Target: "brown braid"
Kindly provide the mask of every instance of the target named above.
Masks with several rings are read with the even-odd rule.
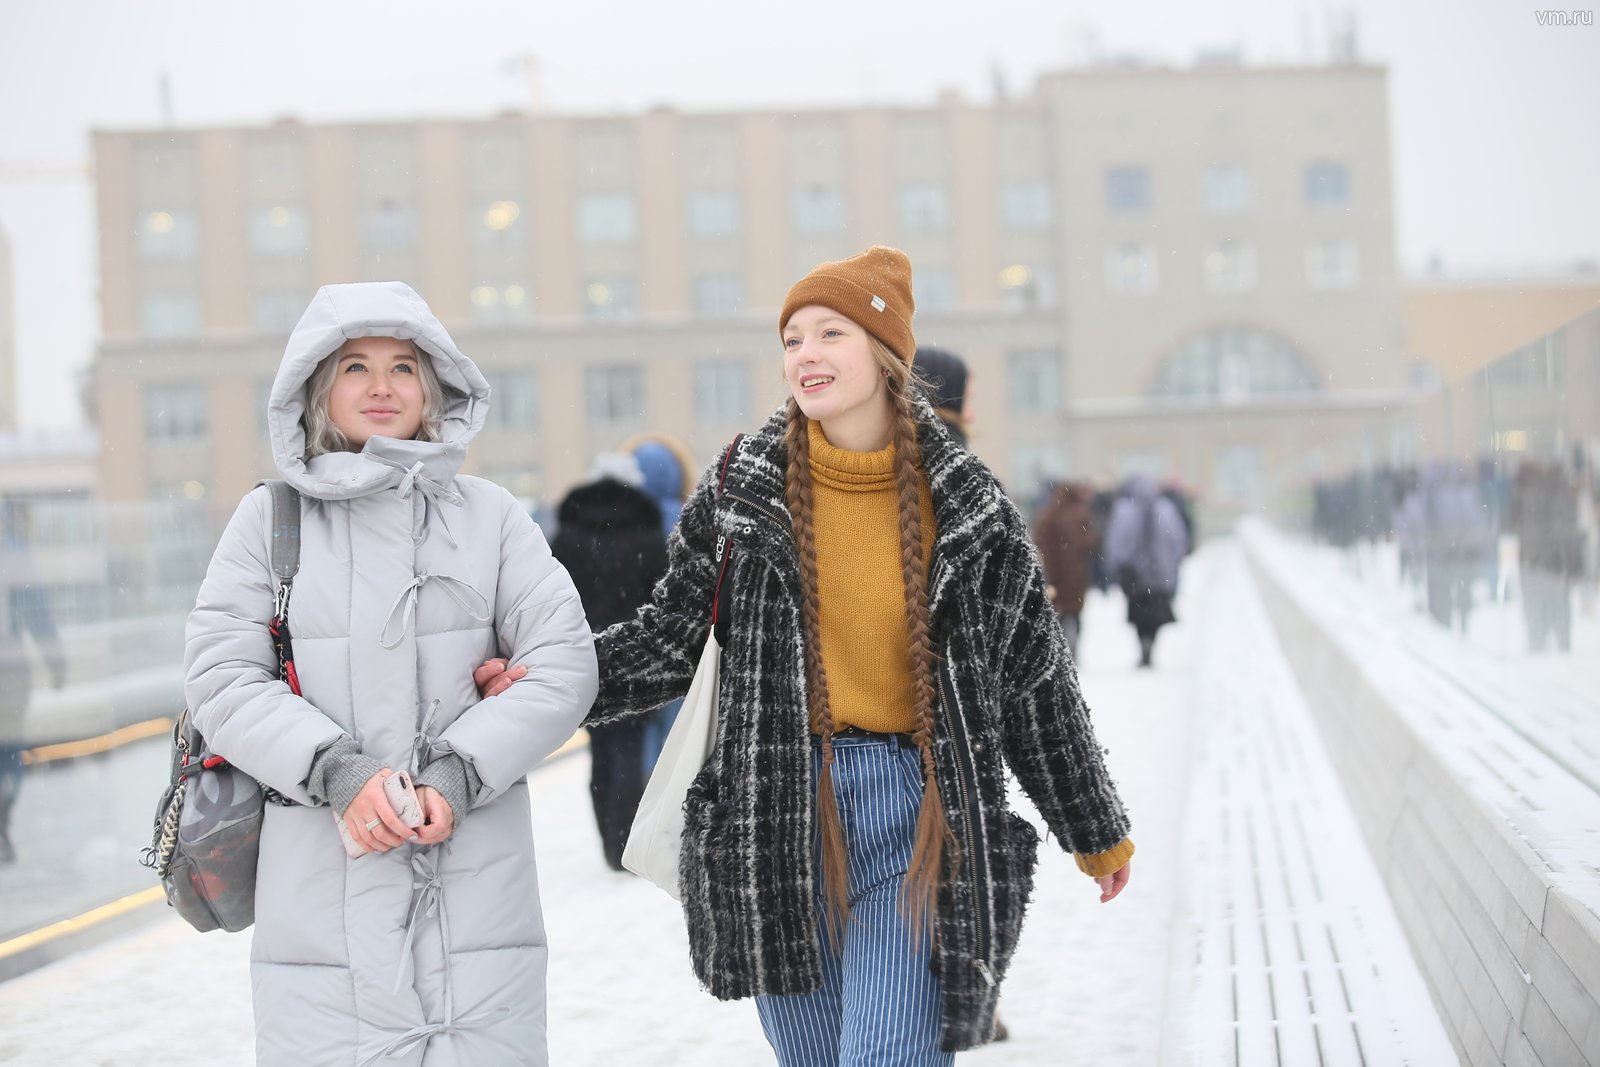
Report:
[[[785,495],[794,530],[801,572],[804,651],[811,719],[821,732],[823,764],[817,787],[817,815],[821,842],[824,912],[835,954],[841,952],[849,909],[846,848],[832,777],[834,727],[825,672],[819,649],[819,599],[815,536],[812,521],[812,480],[809,465],[809,439],[807,421],[792,398],[787,405]]]
[[[904,880],[900,904],[915,947],[920,945],[924,936],[932,937],[946,838],[950,835],[936,776],[933,749],[934,695],[926,565],[924,561],[920,488],[923,482],[916,423],[911,400],[912,377],[896,375],[891,368],[887,383],[894,404],[893,435],[896,480],[900,515],[901,553],[909,629],[909,646],[916,727],[913,737],[922,757],[924,785],[911,860]]]

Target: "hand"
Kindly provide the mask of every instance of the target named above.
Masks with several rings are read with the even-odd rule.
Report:
[[[372,776],[362,787],[343,815],[347,830],[356,841],[370,851],[385,852],[405,842],[417,840],[418,834],[403,822],[394,810],[383,790],[383,780],[392,775],[394,771],[385,768]]]
[[[423,813],[423,825],[418,828],[417,843],[425,846],[438,844],[448,839],[453,831],[454,817],[450,804],[437,789],[425,785],[416,787],[417,797]]]
[[[506,659],[492,659],[487,661],[474,671],[473,678],[482,698],[486,699],[504,692],[515,682],[526,676],[527,667],[520,665],[508,669]]]
[[[1101,889],[1100,903],[1105,903],[1110,901],[1120,894],[1129,882],[1131,866],[1131,861],[1111,875],[1096,879]]]

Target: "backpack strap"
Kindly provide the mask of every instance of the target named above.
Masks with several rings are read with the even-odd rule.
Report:
[[[299,569],[301,509],[299,494],[295,488],[284,480],[265,480],[257,484],[268,486],[272,496],[272,521],[270,545],[271,566],[278,585],[274,613],[280,619],[286,616],[293,581]]]
[[[714,587],[711,618],[712,626],[716,627],[719,620],[720,590],[731,556],[732,542],[726,533],[719,533],[717,543],[716,552],[721,558],[716,582]],[[741,433],[736,436],[726,450],[721,467],[718,489],[719,498],[725,486],[728,468],[732,458],[739,448],[745,435]]]

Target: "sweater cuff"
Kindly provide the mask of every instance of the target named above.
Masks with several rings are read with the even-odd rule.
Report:
[[[1135,848],[1131,838],[1124,838],[1119,844],[1106,851],[1090,855],[1074,854],[1074,859],[1079,869],[1094,878],[1100,878],[1110,876],[1125,867],[1134,854]]]
[[[346,736],[321,750],[314,759],[306,783],[307,790],[314,802],[327,804],[342,816],[366,782],[383,769],[383,764],[363,754],[354,740]]]
[[[450,806],[454,824],[459,826],[481,788],[481,780],[469,762],[457,753],[449,753],[429,764],[415,779],[416,786],[428,786],[437,790]]]

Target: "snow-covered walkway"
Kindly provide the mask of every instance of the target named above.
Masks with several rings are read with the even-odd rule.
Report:
[[[1187,567],[1178,625],[1162,633],[1155,671],[1134,671],[1136,647],[1118,596],[1092,595],[1084,626],[1083,677],[1102,741],[1132,814],[1139,851],[1130,888],[1113,904],[1100,906],[1094,885],[1055,849],[1044,850],[1035,901],[1001,1003],[1013,1039],[958,1058],[974,1066],[1062,1064],[1446,1064],[1455,1062],[1267,620],[1237,546],[1224,542],[1205,548]],[[550,1048],[554,1065],[740,1066],[772,1062],[750,1004],[717,1002],[699,991],[689,968],[682,920],[675,904],[652,887],[605,869],[587,797],[587,755],[579,753],[541,769],[532,778],[542,888],[550,937]],[[238,1067],[252,1063],[247,935],[198,935],[171,918],[0,986],[0,1063]]]

